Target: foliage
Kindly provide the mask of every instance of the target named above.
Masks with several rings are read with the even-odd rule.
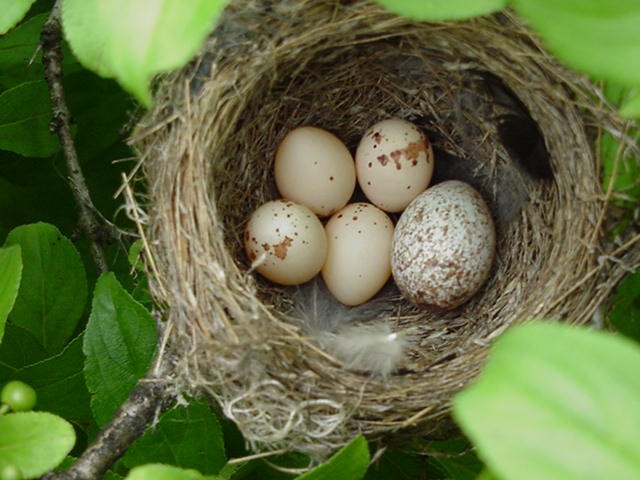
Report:
[[[22,263],[20,245],[16,245],[9,247],[0,249],[0,285],[2,285],[2,290],[0,290],[0,342],[2,341],[7,317],[13,306],[17,295],[22,273]]]
[[[22,327],[34,335],[50,353],[58,352],[72,335],[83,312],[87,294],[87,283],[83,265],[79,254],[73,244],[53,225],[38,223],[17,227],[9,233],[5,246],[20,245],[22,251],[23,269],[21,284],[10,318],[12,323]]]
[[[63,0],[62,17],[66,36],[77,58],[88,68],[105,77],[118,79],[122,86],[146,106],[150,105],[149,81],[154,74],[181,66],[194,55],[226,3],[224,0],[191,0],[187,2],[179,0],[138,0],[134,2],[127,0]]]
[[[378,2],[390,11],[412,18],[419,20],[428,20],[432,21],[458,19],[463,19],[490,13],[504,8],[507,4],[509,0],[424,0],[420,1],[410,0],[378,0]]]
[[[0,472],[12,469],[29,478],[73,462],[94,437],[152,363],[157,338],[156,321],[148,310],[152,306],[143,272],[131,270],[142,244],[106,246],[111,272],[97,278],[85,240],[73,237],[77,219],[58,142],[48,129],[52,116],[38,44],[40,31],[51,8],[51,2],[30,0],[0,0],[0,32],[17,26],[0,38],[0,237],[7,239],[0,251],[0,386],[12,381],[24,382],[36,391],[38,412],[15,413],[0,409]],[[434,443],[416,439],[428,457],[389,449],[370,467],[369,445],[359,436],[323,464],[298,478],[348,480],[443,478],[451,480],[553,478],[570,479],[576,470],[609,478],[640,475],[636,450],[638,415],[638,347],[611,335],[555,325],[532,325],[512,329],[494,344],[484,376],[456,399],[455,415],[494,474],[484,468],[465,439]],[[212,0],[62,0],[64,81],[78,154],[97,209],[123,229],[130,226],[118,209],[120,200],[112,198],[131,153],[123,140],[131,113],[137,108],[129,93],[145,106],[150,104],[149,82],[155,74],[183,65],[198,49],[227,1]],[[461,19],[495,11],[509,4],[536,29],[553,52],[568,64],[600,78],[612,79],[607,94],[626,116],[640,116],[639,5],[635,0],[613,2],[562,0],[378,0],[393,11],[423,20]],[[271,464],[294,468],[308,466],[307,457],[286,455],[264,461],[228,462],[233,455],[243,455],[242,438],[200,399],[189,399],[189,405],[174,406],[139,440],[105,478],[193,480],[290,479],[294,476],[274,469]],[[611,302],[608,319],[621,333],[639,340],[640,278],[637,273],[621,284]],[[630,211],[640,200],[638,160],[631,155],[621,157],[614,186],[617,205]],[[618,146],[611,136],[602,138],[605,187],[611,177]]]
[[[38,157],[47,157],[52,155],[59,149],[56,139],[48,132],[47,128],[52,118],[51,108],[49,102],[48,89],[45,80],[37,80],[30,82],[25,82],[0,94],[0,149],[9,150],[25,156]]]
[[[578,3],[574,0],[513,0],[514,6],[519,14],[526,18],[542,37],[553,52],[562,60],[577,68],[597,77],[627,85],[640,85],[640,31],[637,27],[640,17],[640,4],[635,0],[621,0],[614,2],[603,2],[599,0],[583,0]]]
[[[603,165],[603,170],[602,174],[604,191],[612,190],[612,200],[614,204],[628,209],[631,214],[634,206],[640,204],[640,160],[630,152],[620,151],[620,143],[608,132],[604,132],[598,143]],[[608,100],[615,105],[627,105],[633,101],[633,90],[613,83],[605,84],[604,92]],[[623,133],[640,143],[640,132],[635,129]],[[628,222],[628,218],[622,225]]]
[[[612,299],[609,315],[609,319],[612,325],[621,333],[639,342],[640,342],[640,271],[637,271],[625,279],[618,287]]]
[[[82,352],[82,334],[71,341],[60,353],[13,371],[9,378],[19,379],[26,382],[35,389],[38,397],[38,408],[59,415],[72,422],[79,425],[87,425],[91,420],[91,412],[89,406],[89,394],[83,378],[83,366],[85,358]]]
[[[123,459],[123,463],[130,469],[146,463],[164,462],[183,468],[197,470],[205,474],[211,474],[218,473],[226,463],[225,447],[220,424],[216,416],[205,402],[192,400],[187,407],[177,406],[162,415],[154,430],[150,430],[133,444]],[[191,439],[201,439],[197,444]]]
[[[33,478],[41,475],[57,466],[65,457],[73,447],[75,440],[75,434],[72,426],[64,420],[52,414],[43,412],[23,412],[0,415],[0,467],[7,465],[15,465],[25,478]]]
[[[26,14],[35,0],[0,0],[0,35],[5,33],[19,22]]]
[[[127,475],[126,480],[204,480],[206,477],[196,471],[160,464],[148,464],[143,466],[137,467],[131,470],[131,472]]]
[[[106,273],[100,277],[96,283],[91,314],[85,332],[83,351],[86,356],[84,372],[87,386],[92,394],[91,407],[99,426],[106,424],[126,398],[137,382],[148,370],[154,355],[157,336],[155,320],[145,308],[133,299],[120,284],[113,273]]]
[[[359,480],[363,478],[369,465],[370,456],[366,440],[361,436],[357,436],[347,445],[338,451],[330,460],[311,471],[298,477],[298,480],[331,480],[339,478],[354,480]]]
[[[533,323],[508,330],[492,347],[486,367],[478,381],[455,398],[454,413],[456,419],[476,445],[480,454],[499,478],[525,480],[550,479],[565,480],[591,478],[607,478],[626,479],[638,478],[640,471],[640,452],[636,447],[640,439],[640,432],[636,427],[640,422],[640,346],[620,336],[552,323]]]

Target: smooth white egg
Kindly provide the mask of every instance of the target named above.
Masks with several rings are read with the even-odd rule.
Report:
[[[327,287],[334,297],[344,304],[352,306],[362,304],[371,298],[384,286],[391,274],[390,262],[391,244],[394,228],[393,223],[386,213],[369,203],[354,203],[348,205],[332,216],[325,226],[328,243],[328,252],[326,261],[321,273]]]
[[[428,189],[414,200],[405,210],[396,225],[392,250],[392,271],[394,280],[404,296],[414,304],[440,310],[455,308],[469,300],[480,288],[488,278],[495,255],[496,236],[494,224],[488,207],[479,192],[464,182],[452,180],[440,183]]]
[[[354,191],[356,183],[355,165],[349,150],[336,136],[325,130],[310,126],[303,126],[290,131],[282,141],[277,149],[274,168],[276,185],[282,197],[304,205],[322,217],[330,215],[346,205]]]
[[[267,279],[282,285],[296,285],[308,281],[320,272],[327,254],[327,241],[323,225],[314,213],[307,207],[285,200],[277,200],[264,203],[251,216],[244,231],[244,242],[246,253],[254,268]]]
[[[434,157],[431,145],[426,135],[418,127],[407,121],[395,117],[375,124],[364,133],[356,152],[355,159],[358,183],[369,200],[381,209],[391,212],[401,212],[413,199],[427,188],[432,177],[434,166]]]

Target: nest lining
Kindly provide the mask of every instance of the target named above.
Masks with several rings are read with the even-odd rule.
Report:
[[[507,13],[456,23],[418,24],[391,15],[365,1],[349,6],[318,0],[263,2],[245,0],[232,3],[205,49],[193,64],[158,81],[155,106],[140,122],[134,145],[141,157],[147,190],[143,200],[148,220],[144,228],[150,247],[147,260],[154,298],[164,309],[170,331],[167,353],[175,360],[176,388],[203,391],[212,396],[254,449],[286,448],[322,456],[359,433],[378,438],[400,430],[428,435],[445,424],[451,397],[479,373],[488,345],[509,325],[541,316],[585,324],[626,271],[640,264],[640,251],[613,246],[602,227],[608,199],[601,190],[595,140],[604,129],[619,137],[628,127],[598,97],[598,92],[588,81],[557,65],[525,27]],[[242,247],[242,230],[249,215],[259,204],[277,197],[271,170],[277,144],[292,127],[313,124],[337,134],[353,152],[361,135],[370,125],[391,115],[407,119],[426,130],[436,151],[436,179],[459,178],[475,185],[489,202],[498,228],[497,258],[489,281],[471,301],[450,313],[436,314],[417,309],[398,297],[389,320],[397,330],[411,329],[414,341],[406,362],[397,373],[386,380],[347,370],[300,330],[290,316],[294,289],[275,286],[251,274]],[[545,175],[506,147],[499,131],[502,120],[523,114],[523,107],[537,124],[550,156],[550,169]],[[517,100],[496,98],[495,85],[504,86]]]

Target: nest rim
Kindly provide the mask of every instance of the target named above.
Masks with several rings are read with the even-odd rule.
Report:
[[[480,372],[489,344],[510,325],[541,316],[585,324],[625,272],[618,262],[601,262],[603,256],[622,258],[625,265],[638,265],[640,254],[611,244],[602,232],[610,193],[601,191],[595,139],[601,131],[624,132],[630,127],[603,101],[598,89],[584,78],[558,65],[526,28],[509,12],[463,22],[419,24],[394,16],[367,2],[350,7],[314,0],[283,2],[282,12],[266,12],[263,3],[248,0],[228,8],[217,33],[191,66],[165,77],[156,87],[156,106],[139,123],[133,144],[141,160],[148,191],[142,201],[130,195],[131,204],[143,203],[145,211],[138,218],[147,239],[146,260],[152,292],[158,304],[170,306],[164,313],[173,330],[166,353],[174,358],[177,388],[207,392],[239,427],[251,448],[296,450],[323,456],[360,432],[372,438],[437,432],[446,423],[452,395]],[[408,49],[407,60],[425,61],[425,51],[440,53],[444,73],[468,71],[479,66],[499,75],[525,105],[542,130],[553,162],[553,186],[532,190],[526,208],[538,213],[501,226],[498,265],[479,297],[443,320],[464,319],[444,350],[426,342],[420,346],[436,350],[399,375],[383,380],[345,369],[288,319],[292,295],[248,275],[238,231],[251,208],[275,196],[268,165],[279,139],[300,119],[314,119],[308,102],[277,104],[273,92],[288,98],[324,99],[311,83],[327,69],[327,58],[347,58],[347,51],[377,44]],[[519,262],[530,266],[545,262],[546,269],[504,280],[504,267]],[[467,317],[475,317],[482,300],[496,320],[479,333]],[[404,328],[424,321],[423,315],[408,308],[394,325]],[[396,112],[412,112],[404,94],[397,94]],[[341,69],[334,80],[320,85],[330,89],[349,78]],[[463,154],[442,134],[441,149]],[[460,61],[462,46],[451,47],[452,38],[474,51]],[[350,98],[364,98],[356,81]],[[251,125],[267,112],[270,124]],[[337,133],[325,116],[319,126]],[[384,107],[368,107],[367,115],[384,112]],[[264,15],[258,33],[248,33]],[[524,296],[528,302],[525,307],[513,306]],[[505,237],[521,246],[506,248]],[[627,148],[635,148],[628,139],[620,138]],[[336,94],[337,105],[344,105],[345,99]],[[356,136],[348,134],[352,152]],[[249,146],[261,153],[243,153]],[[519,59],[527,68],[513,67]],[[438,332],[421,330],[424,337]],[[512,301],[498,301],[508,293]],[[569,237],[573,243],[563,251]]]

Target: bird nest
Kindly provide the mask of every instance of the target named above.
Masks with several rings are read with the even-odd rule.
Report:
[[[452,397],[479,373],[489,345],[510,325],[536,318],[553,318],[577,324],[588,323],[628,268],[636,268],[640,255],[630,236],[613,238],[607,226],[608,196],[601,188],[597,140],[605,130],[612,133],[627,151],[636,147],[623,135],[630,125],[620,120],[591,82],[559,65],[520,21],[508,12],[466,21],[443,23],[417,23],[389,14],[374,4],[308,0],[265,2],[233,1],[203,50],[191,64],[156,81],[154,106],[139,122],[132,143],[141,159],[143,181],[134,184],[137,217],[147,245],[146,259],[151,290],[165,320],[166,344],[162,353],[171,359],[177,388],[209,395],[237,425],[252,449],[287,449],[323,455],[361,432],[371,439],[434,434],[446,423]],[[347,367],[301,328],[294,313],[297,288],[276,286],[254,274],[244,253],[242,235],[248,216],[260,203],[277,198],[273,175],[274,154],[279,141],[295,126],[314,125],[337,134],[353,152],[365,129],[388,116],[408,119],[428,132],[436,155],[435,182],[455,177],[473,184],[489,203],[497,227],[497,252],[490,278],[472,300],[453,311],[436,313],[416,308],[398,296],[393,298],[386,318],[395,332],[410,332],[409,348],[399,367],[386,378]]]

